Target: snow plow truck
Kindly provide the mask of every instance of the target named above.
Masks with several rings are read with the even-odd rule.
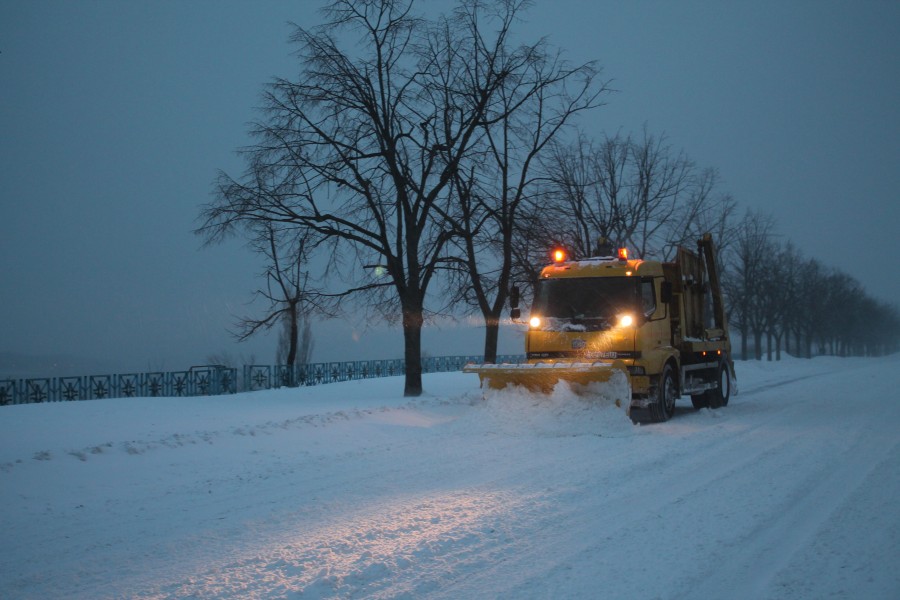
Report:
[[[521,364],[468,364],[463,371],[479,374],[482,386],[500,390],[510,385],[548,392],[561,380],[570,383],[575,390],[589,393],[592,385],[608,383],[612,377],[628,378],[632,398],[624,400],[633,423],[664,422],[673,416],[677,398],[689,394],[694,407],[716,409],[727,405],[736,379],[713,240],[708,233],[697,242],[697,253],[679,246],[674,262],[630,260],[626,248],[615,249],[601,241],[596,257],[573,260],[561,248],[552,252],[552,263],[543,268],[536,283],[525,340],[526,362]],[[521,323],[517,287],[510,290],[511,318]]]

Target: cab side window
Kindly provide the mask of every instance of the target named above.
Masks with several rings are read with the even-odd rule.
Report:
[[[641,284],[642,311],[645,317],[649,317],[656,311],[656,300],[654,288],[654,283],[652,279],[644,279]]]

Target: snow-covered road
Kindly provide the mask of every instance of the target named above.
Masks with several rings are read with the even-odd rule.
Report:
[[[509,392],[482,397],[475,375],[441,374],[425,376],[426,396],[411,402],[401,397],[402,381],[396,378],[211,398],[124,399],[0,407],[0,598],[806,598],[900,599],[900,434],[900,356],[875,359],[819,359],[736,364],[740,392],[724,410],[695,412],[684,399],[670,423],[637,427],[610,400],[580,398],[559,387],[551,397]]]

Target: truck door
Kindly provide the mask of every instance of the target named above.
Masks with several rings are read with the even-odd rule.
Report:
[[[642,279],[641,288],[642,307],[646,321],[644,338],[641,349],[644,354],[653,353],[663,348],[667,349],[671,347],[672,334],[669,316],[669,306],[661,301],[661,284],[665,280],[661,277],[647,277]]]

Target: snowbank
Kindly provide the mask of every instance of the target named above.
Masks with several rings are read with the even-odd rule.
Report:
[[[563,384],[547,396],[512,391],[481,393],[476,376],[455,373],[425,375],[426,396],[411,401],[401,396],[402,380],[394,378],[205,398],[120,399],[0,407],[0,554],[0,598],[139,598],[457,598],[631,597],[651,598],[898,598],[900,577],[888,557],[900,556],[900,483],[898,358],[787,360],[780,363],[737,363],[739,393],[726,409],[694,411],[683,398],[672,422],[634,427],[610,395],[577,396]]]

